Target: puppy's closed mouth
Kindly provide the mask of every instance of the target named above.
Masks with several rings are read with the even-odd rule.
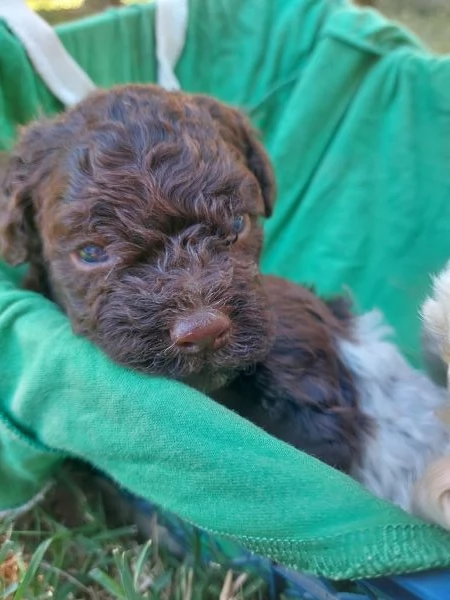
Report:
[[[226,340],[220,342],[219,347],[217,341],[203,347],[196,343],[190,342],[181,349],[173,344],[167,349],[166,356],[167,361],[162,369],[162,373],[166,373],[171,368],[171,376],[191,386],[204,391],[212,391],[232,381],[239,372],[253,368],[257,361],[252,346],[246,343],[243,337],[230,331],[226,336]],[[153,363],[150,371],[154,372],[157,366]],[[260,356],[265,356],[266,350]]]

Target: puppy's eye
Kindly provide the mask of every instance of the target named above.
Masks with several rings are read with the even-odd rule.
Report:
[[[246,233],[247,233],[250,226],[250,218],[248,214],[239,214],[241,215],[236,215],[233,219],[231,223],[231,228],[232,232],[235,236],[235,240],[241,237]]]
[[[98,264],[106,262],[110,259],[107,253],[101,246],[93,245],[88,245],[78,250],[77,254],[79,259],[84,263],[89,264]]]
[[[244,215],[238,215],[233,219],[232,226],[233,231],[236,235],[241,233],[245,226],[245,220]]]

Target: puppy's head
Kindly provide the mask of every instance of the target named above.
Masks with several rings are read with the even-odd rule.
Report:
[[[261,218],[271,214],[275,191],[273,176],[268,158],[245,118],[237,111],[206,97],[164,91],[154,86],[128,86],[96,93],[57,119],[33,124],[24,130],[11,160],[3,186],[0,216],[0,239],[3,258],[11,264],[30,262],[30,285],[56,300],[69,315],[75,330],[91,339],[120,363],[145,372],[181,379],[208,390],[220,386],[239,371],[265,357],[270,343],[270,321],[258,268],[262,242]]]

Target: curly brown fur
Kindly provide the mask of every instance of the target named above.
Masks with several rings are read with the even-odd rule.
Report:
[[[262,229],[258,219],[271,213],[276,190],[271,165],[260,143],[243,114],[210,98],[167,91],[157,87],[132,85],[95,93],[56,119],[38,122],[25,129],[14,152],[3,187],[0,233],[2,255],[11,265],[31,261],[27,286],[56,300],[69,316],[75,331],[91,339],[117,362],[141,371],[178,378],[208,389],[220,386],[239,370],[253,365],[267,354],[271,338],[270,317],[259,274],[258,264],[262,242]],[[231,320],[230,341],[215,352],[192,354],[180,352],[168,335],[176,319],[196,310],[219,311]],[[79,251],[91,244],[106,250],[108,258],[102,264],[86,265],[79,260]],[[247,234],[237,237],[231,225],[240,214],[246,217]]]
[[[13,155],[3,188],[0,228],[3,257],[13,264],[31,261],[27,286],[51,297],[67,312],[75,330],[93,341],[119,363],[147,373],[180,379],[205,391],[217,390],[238,377],[226,394],[237,394],[239,401],[233,408],[277,437],[341,469],[349,471],[351,461],[358,453],[358,431],[365,424],[357,408],[352,380],[337,353],[336,338],[348,335],[349,308],[339,300],[328,306],[305,289],[273,278],[261,278],[258,265],[263,236],[259,218],[271,214],[275,191],[273,175],[267,156],[243,114],[208,97],[166,91],[153,86],[129,86],[98,92],[56,119],[37,123],[25,129]],[[231,327],[219,346],[191,350],[192,326],[209,329],[209,319]],[[93,245],[105,252],[105,260],[95,264],[80,261],[80,250]],[[235,218],[245,217],[245,230],[237,235],[232,229]],[[273,346],[273,316],[276,320],[276,340]]]
[[[338,340],[349,337],[349,332],[353,321],[349,302],[342,297],[325,302],[305,288],[275,277],[265,277],[264,281],[267,294],[275,316],[275,340],[267,358],[256,366],[253,372],[240,375],[229,387],[214,393],[216,399],[276,437],[338,469],[349,472],[360,455],[362,433],[368,430],[368,420],[359,411],[357,394],[351,375],[338,353]]]

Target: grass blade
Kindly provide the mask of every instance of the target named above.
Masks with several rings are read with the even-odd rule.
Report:
[[[14,600],[21,600],[23,599],[29,585],[32,583],[38,569],[45,553],[53,541],[53,537],[42,542],[38,547],[34,553],[29,563],[28,567],[22,580],[14,596]]]
[[[116,564],[120,578],[127,600],[140,600],[140,598],[136,592],[134,585],[132,576],[129,565],[126,559],[126,553],[119,554],[118,550],[114,550],[114,556]]]
[[[156,594],[161,594],[172,583],[173,573],[170,571],[166,571],[156,578],[151,587],[152,591]]]
[[[135,565],[134,579],[133,580],[134,588],[138,590],[139,580],[143,574],[143,570],[146,562],[149,558],[149,554],[152,543],[151,539],[147,541],[140,553]]]
[[[113,595],[116,600],[128,600],[118,583],[109,576],[99,568],[94,568],[89,574],[92,579],[101,586],[108,592]]]
[[[10,540],[6,540],[2,545],[0,549],[0,565],[2,565],[8,558],[13,552],[13,549],[14,551],[16,545]]]
[[[0,595],[1,600],[11,600],[13,594],[17,589],[19,584],[15,583],[10,585],[9,585],[3,592],[1,596]]]

